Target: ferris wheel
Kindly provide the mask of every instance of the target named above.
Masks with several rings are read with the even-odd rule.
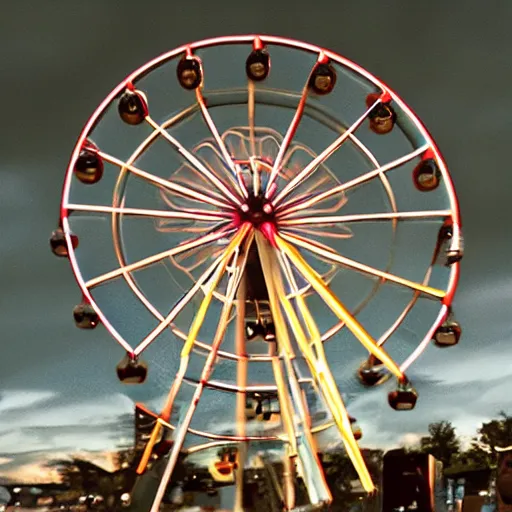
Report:
[[[167,391],[158,409],[140,404],[138,411],[153,421],[136,470],[142,476],[161,442],[168,439],[165,463],[151,511],[157,512],[181,456],[214,447],[224,451],[209,467],[215,481],[235,485],[235,509],[242,509],[244,468],[251,457],[250,445],[281,447],[283,508],[290,510],[298,505],[294,480],[301,479],[311,506],[327,505],[332,499],[319,456],[318,436],[327,431],[341,440],[366,493],[376,489],[358,444],[360,433],[346,407],[344,383],[351,378],[362,390],[396,381],[386,400],[395,411],[414,409],[418,396],[406,372],[430,345],[445,347],[457,344],[462,332],[451,310],[464,249],[458,205],[449,171],[433,139],[409,107],[381,81],[348,59],[316,46],[277,37],[249,35],[217,38],[188,44],[156,58],[128,76],[104,100],[86,124],[73,151],[63,187],[59,226],[50,239],[54,254],[68,258],[83,297],[73,313],[78,327],[91,329],[102,323],[125,353],[116,369],[121,382],[142,385],[154,370],[168,369],[160,383]]]

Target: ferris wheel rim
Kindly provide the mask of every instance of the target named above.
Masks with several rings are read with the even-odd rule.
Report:
[[[73,173],[73,167],[79,152],[84,145],[88,135],[101,118],[106,109],[123,90],[155,69],[187,52],[221,45],[252,44],[257,38],[263,45],[275,45],[304,51],[315,54],[323,54],[334,62],[360,75],[379,88],[383,94],[388,94],[395,103],[402,109],[418,130],[435,156],[447,190],[450,203],[450,220],[453,226],[454,238],[459,239],[458,234],[461,227],[459,205],[451,177],[439,148],[423,123],[413,111],[397,94],[378,78],[354,62],[332,51],[301,41],[275,36],[250,34],[218,37],[193,42],[164,53],[141,66],[130,74],[114,88],[93,113],[84,127],[73,150],[66,173],[61,199],[60,220],[63,227],[69,250],[69,257],[74,275],[81,290],[85,302],[89,303],[97,312],[103,324],[120,345],[133,357],[139,356],[137,349],[125,341],[98,306],[82,276],[71,239],[69,223],[69,195]],[[438,328],[446,316],[444,305],[448,308],[452,302],[459,279],[459,261],[452,263],[446,294],[441,304],[443,312],[436,321],[433,327]],[[420,345],[426,347],[426,337]]]

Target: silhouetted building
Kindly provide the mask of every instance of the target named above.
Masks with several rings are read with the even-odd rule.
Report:
[[[383,493],[382,512],[392,512],[399,509],[404,511],[433,512],[436,508],[436,486],[440,480],[439,470],[434,457],[430,454],[418,453],[408,453],[403,450],[391,450],[384,455],[382,489]]]
[[[512,446],[501,449],[497,448],[498,456],[497,472],[496,483],[498,512],[512,512]]]

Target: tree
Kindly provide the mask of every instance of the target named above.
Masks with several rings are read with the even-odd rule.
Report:
[[[488,449],[489,451],[494,452],[496,447],[501,447],[503,448],[512,445],[512,416],[507,415],[503,410],[499,414],[499,418],[491,421],[487,423],[483,423],[481,428],[477,431],[479,435],[477,439],[478,444]]]
[[[475,469],[484,469],[489,468],[492,463],[490,452],[486,452],[476,445],[472,445],[469,449],[456,455],[452,460],[451,469],[455,471],[461,471]]]
[[[449,466],[454,456],[459,453],[460,447],[460,443],[457,437],[455,429],[451,423],[447,421],[442,421],[429,424],[428,430],[430,435],[424,437],[420,440],[422,452],[431,454],[438,460],[442,461],[445,467]]]
[[[499,413],[498,418],[483,424],[477,431],[477,436],[473,439],[471,447],[468,451],[464,453],[464,457],[471,466],[484,467],[489,467],[495,463],[496,459],[495,447],[503,447],[512,446],[512,417],[503,412]]]

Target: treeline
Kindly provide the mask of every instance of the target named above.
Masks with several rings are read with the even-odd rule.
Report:
[[[496,448],[505,448],[512,445],[512,416],[502,411],[497,418],[482,424],[477,430],[471,441],[469,448],[462,449],[462,444],[452,423],[448,421],[432,422],[428,428],[429,435],[422,437],[418,446],[407,449],[411,451],[418,451],[431,454],[443,463],[445,468],[460,469],[482,469],[494,467],[496,460]]]

